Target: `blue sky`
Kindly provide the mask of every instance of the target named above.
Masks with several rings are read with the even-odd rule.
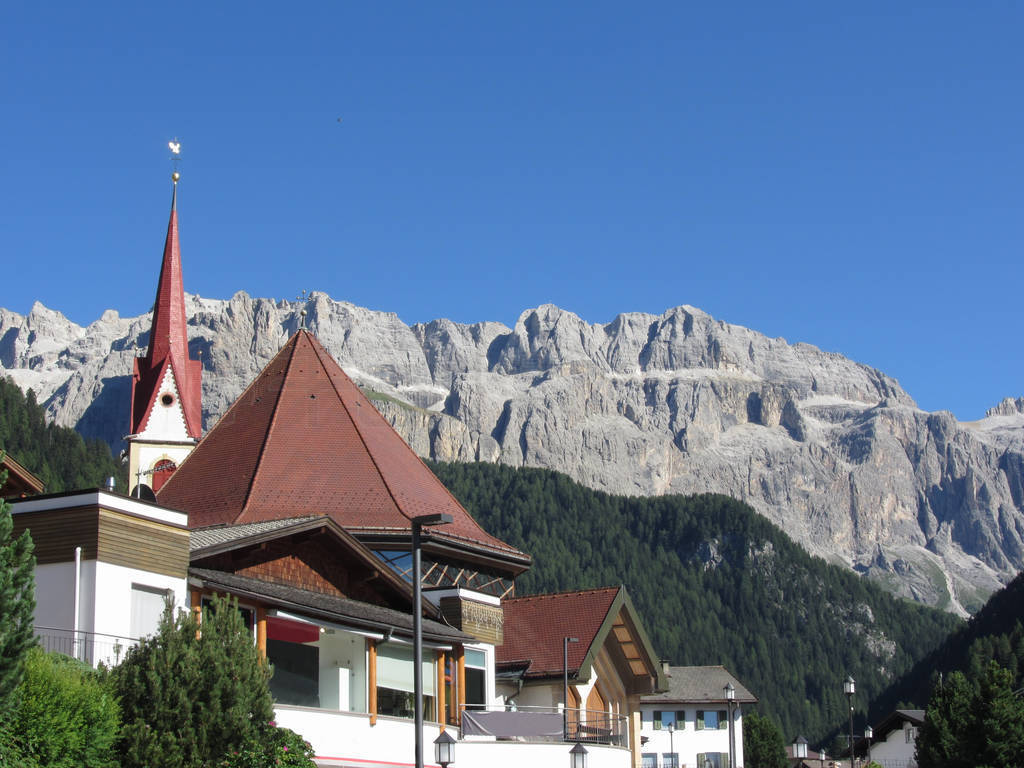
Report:
[[[223,299],[238,291],[284,299],[310,288],[414,322],[442,317],[513,324],[521,311],[548,301],[597,323],[629,310],[657,313],[685,302],[718,318],[846,355],[896,376],[922,407],[973,420],[1005,396],[1024,396],[1024,355],[1020,353],[1024,178],[1024,4],[1010,2],[716,3],[515,2],[123,3],[9,2],[0,11],[0,136],[0,254],[16,268],[5,276],[0,305],[24,314],[36,299],[85,325],[109,307],[131,316],[151,306],[170,198],[168,139],[183,142],[179,212],[187,291]]]

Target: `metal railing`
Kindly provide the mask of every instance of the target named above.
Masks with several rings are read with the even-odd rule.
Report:
[[[139,639],[100,633],[70,630],[36,625],[33,630],[42,647],[47,651],[60,653],[79,660],[94,666],[101,664],[108,666],[116,666],[124,659],[129,649],[138,644]]]
[[[628,721],[626,716],[613,714],[600,710],[569,709],[564,717],[562,707],[520,706],[480,706],[470,705],[462,710],[462,735],[491,737],[501,740],[510,740],[534,742],[577,742],[627,747],[628,743]]]

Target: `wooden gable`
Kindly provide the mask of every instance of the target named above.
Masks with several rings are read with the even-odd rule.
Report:
[[[270,535],[242,538],[224,546],[193,550],[191,567],[224,572],[268,582],[404,611],[411,608],[411,586],[405,583],[371,552],[327,518],[316,520],[281,529]]]

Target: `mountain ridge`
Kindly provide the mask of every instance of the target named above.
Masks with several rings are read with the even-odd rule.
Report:
[[[686,304],[660,314],[624,313],[605,324],[591,324],[551,304],[524,311],[512,328],[496,322],[462,324],[442,319],[406,326],[395,313],[376,312],[314,292],[305,302],[259,299],[240,292],[227,301],[187,296],[191,353],[202,357],[204,369],[204,424],[207,429],[304,320],[361,387],[380,394],[375,403],[420,455],[443,461],[485,461],[556,469],[597,490],[637,495],[716,492],[746,501],[812,551],[886,583],[895,593],[965,614],[1024,566],[1024,401],[1007,397],[978,422],[958,422],[949,412],[922,412],[896,380],[875,369],[805,343],[794,344],[716,319]],[[23,388],[33,387],[53,420],[116,445],[125,434],[132,358],[146,349],[149,315],[125,319],[112,309],[84,328],[37,302],[27,316],[0,309],[0,365]]]

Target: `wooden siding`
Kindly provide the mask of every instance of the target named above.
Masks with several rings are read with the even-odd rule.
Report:
[[[105,509],[100,509],[97,549],[98,561],[183,578],[187,576],[189,553],[189,534],[187,530],[156,521],[144,519]]]
[[[503,641],[503,621],[504,613],[501,607],[469,601],[459,597],[447,596],[440,599],[440,609],[445,621],[456,628],[473,636],[483,642],[494,645],[501,645]]]
[[[33,540],[36,559],[39,565],[74,561],[75,547],[82,547],[82,559],[97,559],[98,520],[95,507],[80,507],[59,510],[27,512],[12,515],[14,536],[20,536],[27,528]]]
[[[75,547],[82,546],[82,558],[182,578],[188,574],[189,533],[185,528],[94,506],[49,510],[43,510],[14,514],[12,518],[16,535],[27,529],[32,537],[37,564],[73,562]]]
[[[192,566],[228,572],[325,594],[343,597],[405,611],[409,608],[408,602],[392,592],[386,581],[378,577],[386,566],[382,563],[380,569],[371,569],[344,549],[335,538],[326,533],[311,533],[307,532],[246,547],[195,560]]]

